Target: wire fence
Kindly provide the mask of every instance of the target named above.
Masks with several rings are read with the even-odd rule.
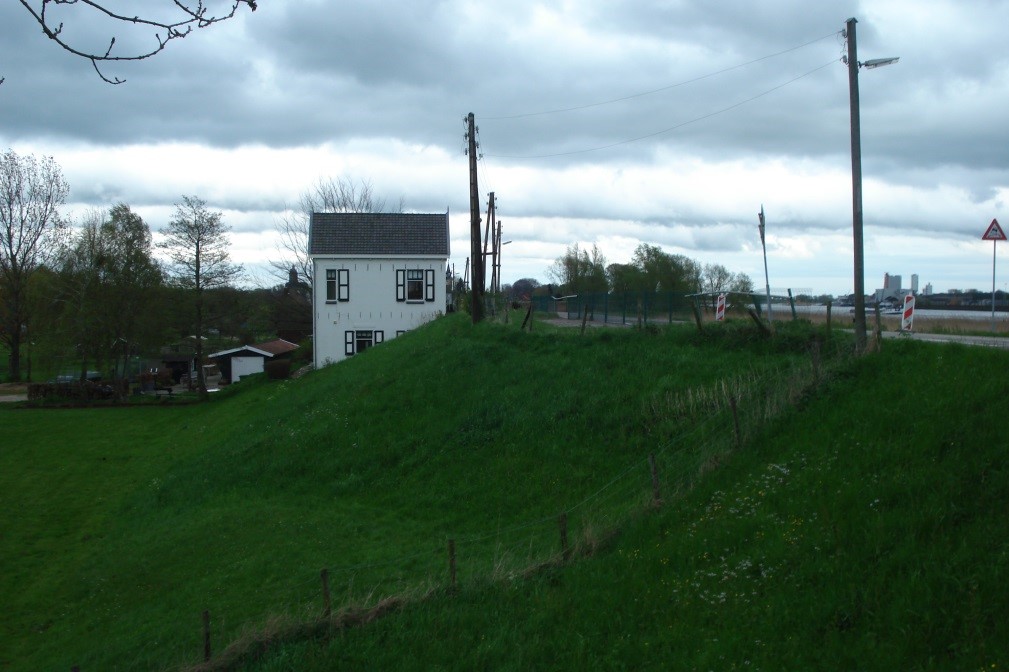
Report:
[[[290,587],[291,621],[284,627],[249,624],[228,628],[224,616],[203,612],[203,661],[190,670],[226,670],[257,656],[274,641],[326,635],[336,629],[372,620],[390,610],[431,594],[498,581],[519,580],[536,572],[596,552],[617,531],[641,514],[690,491],[697,481],[758,435],[767,422],[781,417],[832,375],[847,360],[843,350],[824,352],[816,344],[804,360],[768,371],[748,371],[707,386],[656,396],[645,411],[645,419],[660,438],[651,453],[637,456],[563,509],[496,528],[435,538],[419,547],[381,560],[346,564],[335,563],[321,571],[302,567],[293,573]],[[213,622],[217,640],[233,642],[216,656],[212,654],[211,633]],[[378,569],[387,579],[355,587],[355,579],[374,575]]]
[[[751,309],[759,316],[764,316],[768,305],[767,294],[758,292],[711,292],[695,293],[630,291],[587,293],[565,296],[532,296],[531,301],[536,312],[556,315],[566,319],[584,319],[588,322],[634,326],[693,321],[699,319],[700,315],[714,312],[719,294],[725,294],[727,311],[743,313]],[[796,293],[790,289],[773,291],[770,296],[770,314],[794,317],[807,306],[796,299]]]

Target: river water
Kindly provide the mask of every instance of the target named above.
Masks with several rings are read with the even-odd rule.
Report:
[[[917,318],[973,320],[990,322],[992,318],[992,311],[922,309],[916,308],[913,315]],[[802,305],[796,304],[796,312],[800,315],[825,315],[827,310],[826,305]],[[840,318],[851,313],[853,309],[849,306],[840,306],[834,305],[832,309],[832,316]],[[1009,321],[1009,313],[995,311],[995,322],[1004,322]],[[789,307],[775,303],[773,309],[776,314],[781,312],[790,311]],[[866,305],[866,315],[870,318],[874,316],[874,309]],[[890,314],[895,317],[899,314]]]

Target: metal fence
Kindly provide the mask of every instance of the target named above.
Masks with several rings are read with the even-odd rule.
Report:
[[[708,293],[692,294],[669,292],[600,292],[559,297],[543,296],[532,296],[533,307],[538,312],[552,314],[568,319],[582,319],[609,324],[634,325],[669,323],[695,320],[695,310],[701,314],[713,313],[717,294]],[[755,293],[727,293],[727,310],[744,313],[751,308],[759,315],[763,314],[767,300],[764,295]],[[793,295],[790,289],[786,295],[771,295],[772,309],[776,316],[790,314],[794,319],[796,311]]]

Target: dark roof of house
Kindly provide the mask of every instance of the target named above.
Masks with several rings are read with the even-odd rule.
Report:
[[[259,350],[271,353],[273,355],[285,354],[293,351],[299,348],[299,345],[283,339],[276,339],[271,341],[255,344],[253,347]]]
[[[449,214],[385,213],[312,213],[309,237],[309,255],[347,255],[356,256],[379,255],[400,255],[449,257]]]

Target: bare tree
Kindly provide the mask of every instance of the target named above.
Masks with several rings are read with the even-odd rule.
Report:
[[[547,269],[548,275],[561,285],[561,291],[568,294],[601,293],[608,291],[608,282],[606,272],[606,260],[596,244],[592,245],[591,253],[587,250],[582,249],[576,243],[566,249],[565,254],[557,258],[551,267]]]
[[[205,397],[207,393],[206,382],[203,369],[204,292],[209,289],[224,287],[237,280],[242,275],[242,267],[230,262],[228,233],[231,229],[223,223],[222,213],[208,211],[205,201],[197,197],[184,196],[182,204],[176,204],[175,215],[166,228],[161,231],[166,238],[157,246],[167,251],[171,263],[169,275],[176,285],[191,292],[193,296],[196,362],[198,386],[201,395]]]
[[[164,50],[170,42],[184,38],[192,32],[193,28],[205,28],[232,18],[243,4],[253,11],[257,8],[257,0],[229,0],[221,5],[229,8],[213,15],[203,0],[188,1],[172,0],[164,5],[172,9],[168,18],[120,14],[106,7],[106,3],[89,0],[18,0],[41,27],[44,34],[68,52],[90,61],[101,79],[111,84],[119,84],[125,81],[117,77],[109,78],[100,70],[99,63],[114,61],[137,61],[149,58]],[[98,51],[71,43],[63,34],[65,6],[81,5],[116,25],[140,26],[154,31],[154,42],[149,47],[125,54],[114,53],[117,37],[111,36],[107,47]]]
[[[710,264],[705,264],[703,272],[703,283],[704,291],[713,294],[728,291],[733,279],[733,274],[725,266],[715,263]]]
[[[286,280],[292,267],[296,270],[301,278],[310,285],[312,280],[312,267],[308,252],[308,240],[311,215],[315,213],[360,212],[384,212],[386,207],[386,199],[376,197],[372,183],[362,180],[356,183],[348,178],[340,177],[335,181],[331,178],[319,180],[311,189],[303,193],[296,209],[289,209],[288,213],[278,219],[275,225],[279,238],[277,248],[281,258],[269,262],[275,273]],[[396,211],[403,211],[402,198]]]
[[[733,292],[746,294],[753,292],[753,282],[746,273],[733,273],[721,264],[705,264],[703,274],[703,291],[711,294],[710,300],[713,307],[716,303],[716,294],[724,292]]]
[[[58,164],[50,157],[39,159],[32,155],[21,156],[9,150],[0,157],[0,341],[6,344],[9,350],[8,374],[11,380],[20,380],[20,349],[31,315],[27,294],[30,278],[39,268],[55,261],[69,235],[69,225],[58,213],[70,190]]]

